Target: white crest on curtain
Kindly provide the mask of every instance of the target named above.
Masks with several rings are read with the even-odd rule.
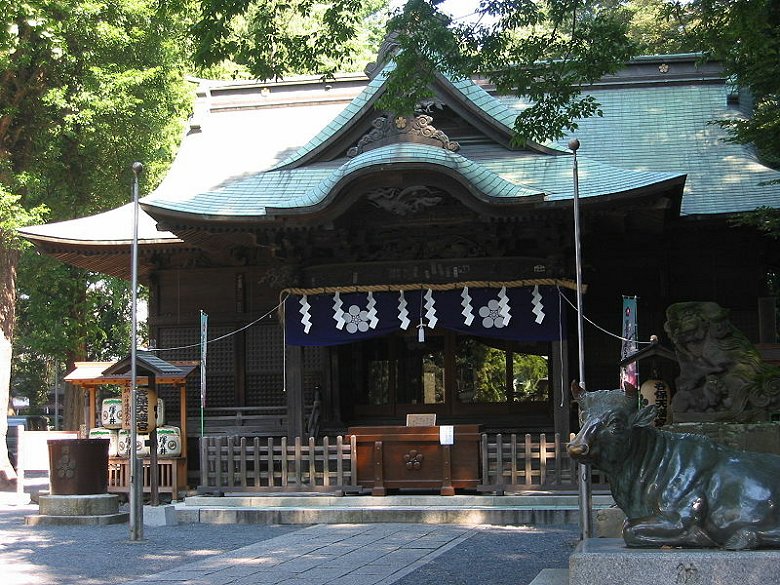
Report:
[[[498,298],[489,300],[487,304],[479,308],[479,314],[482,319],[482,326],[487,329],[492,328],[502,328],[508,324],[511,319],[509,300],[507,296],[505,287],[501,288],[498,294]]]
[[[367,300],[365,308],[355,304],[350,305],[346,312],[343,309],[344,304],[340,297],[340,295],[337,291],[334,295],[334,315],[333,317],[336,322],[336,328],[340,330],[346,329],[347,333],[354,334],[360,332],[366,332],[370,329],[375,329],[379,322],[378,315],[376,308],[376,302],[371,292],[367,292]]]

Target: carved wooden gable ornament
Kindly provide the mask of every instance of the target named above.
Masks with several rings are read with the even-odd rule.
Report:
[[[356,145],[347,151],[347,157],[353,158],[366,151],[392,143],[401,142],[412,142],[441,147],[451,152],[457,152],[461,147],[456,141],[451,141],[447,135],[432,125],[433,117],[425,114],[414,116],[382,116],[375,119],[372,123],[372,129],[360,139]]]

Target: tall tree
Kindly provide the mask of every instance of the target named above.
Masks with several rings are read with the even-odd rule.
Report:
[[[338,72],[361,70],[379,44],[386,19],[387,0],[198,0],[198,18],[192,29],[195,46],[195,60],[203,67],[215,66],[227,61],[246,67],[251,75],[260,79],[276,79],[288,74],[332,74]]]
[[[15,320],[16,274],[19,252],[10,227],[23,221],[30,211],[44,205],[50,209],[50,218],[56,220],[87,214],[113,206],[129,196],[130,162],[143,159],[152,181],[159,177],[179,137],[179,121],[189,100],[183,79],[182,56],[185,21],[175,12],[184,6],[178,2],[157,3],[153,0],[27,0],[23,2],[0,0],[0,181],[0,194],[13,204],[0,207],[1,226],[0,255],[4,269],[0,289],[0,325],[6,345],[11,342]],[[0,368],[0,402],[8,400],[10,351],[4,351]],[[0,419],[0,440],[4,440],[7,423],[4,409]],[[10,475],[4,451],[0,449],[0,469]],[[95,319],[90,314],[76,312],[72,321]],[[34,303],[46,300],[29,296],[27,302]]]

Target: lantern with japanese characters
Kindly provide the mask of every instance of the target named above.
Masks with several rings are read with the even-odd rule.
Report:
[[[136,391],[136,432],[142,434],[149,434],[157,425],[157,402],[158,402],[156,390],[150,387],[139,387]],[[122,428],[126,430],[130,429],[131,421],[131,410],[130,406],[131,392],[130,388],[124,388],[122,392],[122,412],[124,413],[122,419]]]
[[[662,426],[666,424],[670,397],[670,389],[667,383],[660,379],[648,379],[640,386],[640,391],[642,406],[655,405],[657,410],[655,421],[655,426]]]

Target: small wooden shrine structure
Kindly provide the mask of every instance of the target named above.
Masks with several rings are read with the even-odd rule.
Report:
[[[158,388],[166,386],[173,390],[166,394],[169,409],[174,401],[169,399],[178,396],[178,423],[181,433],[181,452],[179,457],[155,460],[158,467],[158,487],[161,492],[169,492],[175,500],[179,492],[187,487],[188,446],[187,441],[187,377],[199,366],[197,361],[178,361],[169,363],[149,353],[141,351],[137,353],[137,387],[153,384]],[[98,394],[101,387],[110,386],[130,389],[129,357],[115,362],[77,362],[74,369],[65,376],[65,381],[88,392],[86,419],[84,425],[84,433],[88,435],[89,431],[100,426],[100,416],[98,410]],[[109,457],[109,492],[127,493],[130,488],[129,463],[127,457]],[[152,491],[150,467],[157,457],[144,457],[143,461],[143,487],[146,492]],[[130,445],[131,453],[134,446]]]

